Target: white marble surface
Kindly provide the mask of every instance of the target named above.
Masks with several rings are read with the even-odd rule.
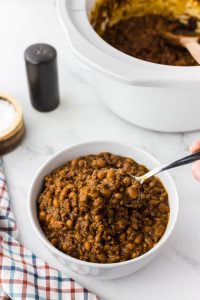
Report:
[[[124,141],[145,149],[159,159],[163,163],[187,154],[188,148],[191,142],[200,137],[200,132],[181,134],[165,134],[147,131],[130,125],[117,117],[105,107],[91,83],[92,75],[89,70],[80,65],[71,52],[63,30],[58,20],[54,0],[0,0],[0,7],[1,14],[0,23],[0,34],[1,38],[0,55],[0,77],[1,91],[11,94],[20,100],[23,106],[27,131],[26,137],[18,149],[4,157],[5,168],[14,211],[20,231],[20,239],[24,244],[53,265],[65,271],[70,274],[70,271],[63,268],[52,258],[38,240],[33,231],[27,215],[27,193],[32,177],[43,162],[56,152],[73,143],[89,140],[100,139],[110,139]],[[148,267],[133,275],[123,279],[111,281],[97,281],[73,274],[70,275],[86,286],[107,300],[146,300],[179,300],[198,299],[200,290],[200,184],[191,177],[191,166],[181,168],[171,171],[180,195],[180,216],[173,236],[164,250]],[[26,47],[35,42],[46,42],[55,46],[58,52],[60,83],[60,88],[62,103],[58,109],[53,112],[45,114],[35,111],[31,106],[28,92],[24,65],[23,54]]]

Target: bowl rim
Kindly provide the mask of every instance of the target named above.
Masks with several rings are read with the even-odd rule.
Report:
[[[176,203],[176,210],[174,215],[173,222],[170,229],[166,233],[166,231],[156,245],[150,250],[136,258],[121,262],[113,263],[96,263],[84,261],[73,257],[66,254],[55,247],[50,242],[46,237],[44,233],[39,231],[38,227],[39,225],[40,226],[38,219],[35,221],[33,214],[32,195],[35,187],[35,183],[41,172],[48,166],[50,162],[55,161],[58,157],[62,156],[65,152],[84,146],[94,144],[112,144],[128,147],[143,154],[156,164],[160,165],[160,162],[153,156],[146,151],[140,148],[130,144],[111,140],[96,140],[71,144],[62,150],[57,152],[44,162],[33,177],[28,193],[28,204],[27,202],[28,216],[30,221],[33,229],[39,239],[48,249],[64,259],[71,261],[73,263],[77,263],[80,265],[109,269],[114,267],[123,266],[131,263],[135,263],[146,258],[148,256],[159,250],[166,242],[169,238],[174,230],[177,220],[179,213],[179,198],[176,186],[171,176],[165,170],[165,174],[168,178],[169,182],[173,189],[174,196],[174,200]],[[172,222],[171,218],[169,218],[168,226]],[[37,225],[37,220],[38,222],[38,226]]]

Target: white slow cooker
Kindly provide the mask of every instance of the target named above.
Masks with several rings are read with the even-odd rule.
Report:
[[[184,67],[166,66],[148,62],[134,58],[123,53],[112,47],[99,37],[90,24],[89,19],[89,13],[95,0],[57,0],[59,16],[63,24],[74,53],[86,64],[93,70],[95,76],[93,84],[98,88],[99,92],[107,106],[117,114],[126,120],[132,123],[142,127],[154,130],[169,132],[185,132],[200,129],[200,67]]]

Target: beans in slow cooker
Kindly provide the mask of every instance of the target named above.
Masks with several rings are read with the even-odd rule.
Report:
[[[159,15],[149,14],[143,16],[130,18],[122,20],[112,26],[107,26],[102,35],[103,39],[112,46],[121,51],[131,56],[144,60],[160,64],[179,66],[197,66],[198,64],[186,49],[175,43],[166,36],[166,33],[173,33],[177,35],[195,35],[195,31],[197,28],[197,19],[191,18],[187,24],[182,23],[176,19],[172,19]]]
[[[123,157],[109,153],[101,153],[97,155],[90,155],[69,161],[63,166],[55,170],[44,178],[44,184],[41,192],[37,200],[38,217],[43,231],[50,242],[61,251],[71,256],[81,260],[97,263],[117,263],[135,258],[145,253],[154,247],[162,237],[166,229],[168,223],[170,210],[168,200],[168,195],[162,183],[155,177],[153,177],[144,183],[142,187],[133,179],[127,173],[139,176],[144,174],[148,171],[147,168],[137,163],[131,158]]]

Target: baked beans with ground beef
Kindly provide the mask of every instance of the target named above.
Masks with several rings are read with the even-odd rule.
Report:
[[[90,155],[78,158],[68,162],[63,166],[55,170],[49,175],[45,176],[42,190],[37,200],[38,214],[39,220],[44,233],[50,242],[57,248],[66,254],[81,260],[97,263],[117,263],[135,258],[145,253],[154,247],[163,235],[166,229],[169,218],[169,210],[168,195],[164,187],[157,177],[153,177],[145,182],[142,186],[128,175],[129,174],[140,176],[144,174],[148,171],[146,167],[137,163],[131,158],[123,157],[109,153],[101,153],[97,155]]]

